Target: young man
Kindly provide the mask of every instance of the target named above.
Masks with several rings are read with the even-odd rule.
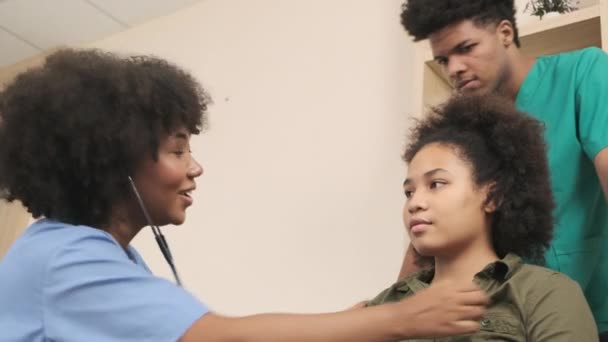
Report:
[[[545,122],[545,137],[549,146],[548,156],[551,174],[551,182],[557,205],[555,212],[556,224],[554,238],[546,254],[547,266],[568,275],[580,284],[591,307],[603,341],[608,341],[608,297],[603,292],[608,286],[608,95],[608,55],[599,49],[591,48],[555,55],[536,58],[522,54],[515,19],[514,0],[479,0],[461,1],[439,0],[409,0],[403,7],[401,18],[403,26],[416,41],[428,38],[435,58],[449,76],[457,92],[477,94],[498,93],[514,101],[518,108]],[[413,250],[410,245],[401,269],[400,278],[414,270]]]

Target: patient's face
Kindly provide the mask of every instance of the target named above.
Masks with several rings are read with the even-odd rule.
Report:
[[[456,254],[478,244],[488,244],[489,222],[484,206],[487,190],[483,187],[478,187],[473,180],[471,165],[468,161],[462,159],[455,148],[444,144],[432,143],[422,148],[414,157],[409,165],[406,179],[404,183],[404,191],[407,199],[403,211],[403,219],[412,244],[421,255],[428,256],[448,256]]]

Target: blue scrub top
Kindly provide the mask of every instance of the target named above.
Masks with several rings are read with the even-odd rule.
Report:
[[[130,247],[125,251],[107,232],[92,227],[71,225],[56,221],[43,219],[30,226],[11,248],[0,264],[0,341],[177,341],[193,323],[208,311],[206,306],[185,290],[164,279],[154,276],[134,248]]]

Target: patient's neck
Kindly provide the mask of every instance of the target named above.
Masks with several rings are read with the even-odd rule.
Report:
[[[475,275],[489,264],[499,259],[491,245],[487,243],[471,245],[453,254],[438,256],[435,257],[435,274],[432,282],[433,286],[447,281],[458,284],[471,283]]]

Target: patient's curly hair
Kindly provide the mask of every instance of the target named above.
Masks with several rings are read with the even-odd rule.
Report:
[[[486,202],[497,205],[491,220],[491,235],[494,248],[498,256],[502,258],[508,253],[513,253],[540,264],[544,264],[544,253],[552,238],[554,203],[550,183],[550,178],[544,138],[544,127],[542,123],[523,113],[517,111],[512,103],[505,99],[494,96],[456,96],[441,107],[435,108],[413,127],[403,158],[409,164],[417,153],[425,146],[432,143],[437,143],[453,147],[462,159],[470,163],[475,184],[479,186],[491,185]]]
[[[477,25],[497,24],[503,20],[507,20],[511,22],[514,32],[514,42],[518,48],[520,45],[516,23],[516,11],[514,0],[409,0],[402,5],[401,22],[406,31],[417,41],[425,39],[430,35],[450,25],[465,20],[471,20]]]
[[[64,49],[49,55],[42,66],[31,69],[21,74],[0,93],[0,195],[9,201],[20,200],[34,217],[43,216],[74,224],[83,224],[98,227],[109,222],[112,206],[129,194],[128,178],[144,158],[156,158],[161,136],[173,133],[176,129],[185,128],[192,134],[198,134],[203,127],[205,114],[210,99],[196,80],[185,71],[159,58],[148,56],[122,58],[114,54],[97,50]]]

